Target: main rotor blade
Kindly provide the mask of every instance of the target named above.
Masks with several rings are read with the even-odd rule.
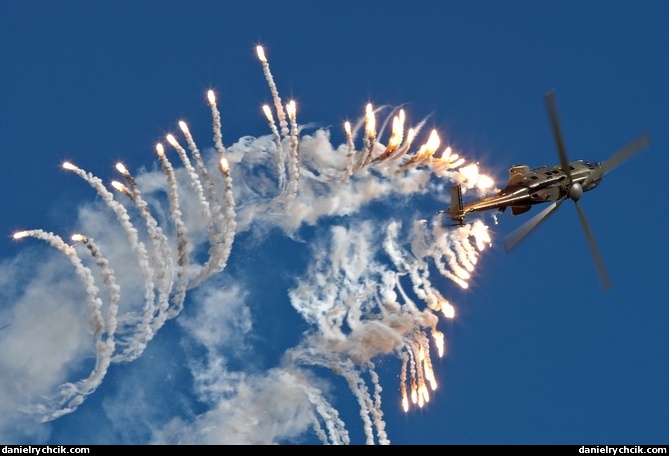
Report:
[[[513,248],[544,220],[559,207],[565,198],[564,197],[556,201],[519,227],[506,237],[504,241],[504,247],[507,252]]]
[[[645,149],[649,146],[649,136],[647,132],[644,132],[614,154],[608,159],[604,161],[599,169],[588,175],[582,185],[585,187],[593,181],[598,179],[606,174],[626,160]]]
[[[571,184],[572,178],[569,166],[569,162],[567,156],[561,131],[559,119],[558,120],[557,103],[555,97],[555,89],[550,89],[544,96],[548,114],[557,148],[560,160],[562,170],[567,176]]]
[[[604,290],[607,291],[611,288],[611,281],[608,275],[605,265],[595,241],[594,236],[591,230],[584,212],[580,206],[576,203],[576,207],[585,232],[593,258],[595,262],[601,283]]]

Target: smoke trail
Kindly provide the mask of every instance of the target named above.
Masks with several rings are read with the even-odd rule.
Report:
[[[323,337],[330,341],[326,347],[373,372],[372,358],[382,353],[407,351],[403,358],[411,360],[411,387],[414,405],[423,406],[429,399],[427,381],[436,389],[428,340],[422,332],[428,327],[439,342],[438,351],[443,355],[443,339],[435,328],[438,318],[429,310],[419,310],[417,305],[408,297],[391,271],[373,259],[379,255],[373,246],[377,243],[371,225],[362,225],[346,230],[340,227],[333,229],[330,249],[319,244],[314,248],[319,253],[308,274],[291,293],[291,301],[307,320],[317,323]],[[295,363],[317,364],[329,359],[327,366],[346,378],[349,386],[359,402],[369,444],[372,427],[376,428],[381,443],[386,442],[380,402],[380,393],[376,393],[373,403],[364,383],[346,369],[336,355],[322,352],[323,342],[308,339],[302,344],[309,347],[293,353]],[[399,224],[391,222],[384,249],[394,260],[399,273],[412,269],[408,262],[411,255],[400,251],[392,241],[394,232],[399,231]],[[427,279],[414,276],[412,281],[423,283],[423,288],[415,287],[417,297],[427,300],[430,295],[436,301],[442,298],[435,291],[431,294],[425,293]],[[393,289],[397,289],[404,301],[397,302]],[[436,311],[441,310],[441,303],[435,302],[431,306]],[[376,374],[372,373],[372,384],[376,390]],[[420,249],[416,248],[414,254],[420,254]]]
[[[232,177],[230,171],[228,162],[224,157],[219,162],[219,168],[221,172],[224,183],[224,196],[226,204],[225,214],[225,218],[227,222],[227,230],[223,234],[224,238],[221,247],[221,254],[217,258],[217,262],[213,273],[221,272],[225,267],[230,254],[236,231],[237,224],[235,219],[236,215],[235,206],[236,208],[232,183]]]
[[[218,160],[220,161],[225,155],[225,148],[222,141],[222,126],[220,112],[217,106],[215,93],[210,89],[207,94],[208,103],[209,103],[212,115],[213,139],[215,148],[218,154]],[[199,152],[196,153],[197,148],[194,146],[194,142],[184,123],[179,123],[182,125],[182,129],[189,139],[189,144],[193,143],[192,147],[194,156],[199,156]],[[206,169],[200,157],[197,162],[202,165],[202,169],[206,174]]]
[[[226,152],[222,140],[220,113],[217,107],[215,94],[211,89],[208,93],[208,101],[211,109],[213,122],[213,140],[224,182],[224,194],[226,205],[225,216],[221,213],[221,208],[212,182],[200,153],[185,123],[180,121],[180,126],[186,137],[191,151],[196,161],[198,168],[208,190],[208,197],[211,204],[213,221],[218,231],[211,241],[211,257],[199,275],[190,286],[197,287],[201,282],[215,273],[221,272],[227,264],[227,260],[230,254],[236,230],[234,194],[232,188],[232,178],[229,172],[229,166],[226,156]]]
[[[191,163],[184,148],[180,145],[173,135],[169,134],[166,138],[177,152],[191,181],[191,185],[198,199],[202,215],[208,222],[210,242],[213,246],[215,243],[216,230],[214,225],[209,201],[205,197],[203,188],[199,177]]]
[[[286,115],[273,77],[270,71],[269,65],[264,50],[260,45],[256,48],[258,57],[261,62],[266,79],[270,88],[281,129],[281,135],[284,137],[288,136],[289,132],[288,128],[288,124],[286,120]]]
[[[72,240],[76,242],[82,242],[87,248],[95,261],[96,265],[100,268],[103,281],[109,292],[109,297],[106,326],[107,326],[106,347],[104,354],[105,360],[109,363],[115,348],[115,334],[117,326],[118,302],[119,304],[121,289],[117,282],[114,271],[109,265],[109,260],[103,256],[99,247],[92,238],[78,234],[72,235]]]
[[[374,401],[373,405],[370,409],[373,416],[374,422],[376,427],[379,440],[379,443],[386,445],[390,444],[385,428],[385,423],[383,419],[383,414],[381,400],[381,396],[382,388],[380,384],[379,378],[374,365],[370,360],[369,365],[369,370],[372,383],[374,387]]]
[[[127,169],[119,162],[116,167],[123,175],[131,189],[126,190],[123,185],[115,181],[111,185],[130,196],[141,216],[145,221],[151,245],[151,261],[154,266],[152,269],[155,275],[153,279],[158,287],[158,302],[157,315],[151,317],[152,332],[156,332],[164,324],[169,305],[169,296],[172,288],[174,271],[171,251],[167,239],[158,223],[151,213],[148,204],[144,200],[135,180]]]
[[[466,287],[482,251],[491,242],[486,226],[479,221],[449,231],[436,220],[430,226],[414,212],[396,210],[399,200],[442,191],[446,179],[483,191],[487,182],[477,169],[447,148],[440,157],[434,157],[441,142],[435,130],[415,154],[408,154],[426,120],[404,132],[405,112],[392,110],[392,130],[386,145],[382,136],[390,117],[377,132],[375,111],[370,104],[354,128],[345,123],[346,144],[334,148],[325,129],[312,132],[298,125],[294,101],[284,109],[261,47],[257,51],[274,100],[281,132],[269,114],[270,134],[259,138],[244,137],[226,149],[222,142],[220,115],[212,91],[209,95],[219,176],[223,182],[218,194],[207,166],[185,123],[180,123],[198,170],[172,135],[166,137],[182,159],[186,179],[180,182],[161,145],[156,146],[163,173],[157,172],[162,184],[142,189],[127,170],[122,171],[128,185],[119,189],[130,198],[145,221],[145,234],[152,243],[149,256],[123,205],[115,201],[99,179],[69,163],[65,165],[90,183],[116,215],[140,266],[145,303],[139,319],[130,312],[117,318],[120,289],[109,264],[89,237],[85,239],[109,291],[106,339],[95,342],[100,366],[91,385],[98,386],[109,363],[127,362],[139,357],[165,320],[183,314],[187,292],[224,270],[229,283],[244,284],[244,272],[226,270],[238,231],[263,248],[268,232],[284,234],[294,252],[304,253],[308,258],[285,291],[292,307],[310,327],[300,342],[284,351],[279,367],[258,374],[245,366],[235,372],[212,343],[201,324],[183,324],[184,332],[207,351],[206,361],[189,360],[197,397],[212,407],[188,424],[176,419],[155,432],[159,440],[200,443],[209,441],[275,443],[301,435],[307,427],[324,443],[348,444],[351,440],[342,417],[326,398],[326,390],[313,382],[312,367],[326,368],[343,380],[357,405],[366,443],[389,444],[381,398],[383,389],[375,361],[391,355],[401,359],[400,392],[403,408],[409,412],[409,402],[421,408],[430,401],[430,392],[437,388],[432,354],[443,355],[445,336],[438,328],[442,318],[454,318],[454,308],[430,278],[436,273]],[[227,312],[208,322],[210,332],[250,332],[250,309],[235,302],[236,296],[221,295],[210,305]],[[167,195],[170,228],[160,226],[143,195],[163,190]],[[180,208],[180,185],[191,185],[199,217],[185,220]],[[208,231],[209,257],[202,265],[192,253],[200,248]],[[47,416],[54,418],[70,412],[83,400],[84,395]],[[356,132],[364,129],[361,152],[356,154]],[[278,173],[271,161],[273,143],[278,155]],[[201,232],[187,223],[207,221]],[[176,261],[172,258],[171,243],[176,244]],[[275,271],[251,271],[269,275]]]
[[[229,163],[226,157],[225,149],[221,141],[221,132],[220,115],[216,106],[214,92],[209,90],[208,96],[212,112],[215,146],[218,153],[218,166],[220,170],[224,184],[225,214],[221,214],[221,210],[215,195],[213,184],[209,179],[209,184],[211,188],[211,198],[215,201],[214,208],[214,217],[219,230],[219,235],[216,239],[215,252],[215,258],[212,262],[213,267],[211,271],[205,269],[209,275],[220,272],[225,269],[229,257],[236,232],[236,216],[232,177],[229,168]],[[207,175],[205,166],[200,157],[199,161],[203,169],[203,174]]]
[[[224,231],[224,221],[220,216],[220,206],[214,186],[199,150],[185,122],[180,120],[179,125],[186,139],[190,151],[196,163],[197,169],[203,184],[203,189],[206,189],[206,199],[210,202],[212,215],[219,231]],[[213,125],[214,131],[214,138],[219,159],[225,158],[225,150],[221,142],[221,132],[220,115],[216,107],[213,91],[209,91],[209,101],[212,107],[212,114],[214,117]]]
[[[180,158],[191,180],[191,185],[197,196],[203,217],[207,220],[209,233],[209,258],[198,275],[188,287],[193,287],[198,285],[208,278],[215,269],[219,261],[220,252],[221,234],[217,228],[212,210],[210,201],[205,196],[203,186],[197,173],[191,164],[185,150],[172,135],[167,135],[167,140],[177,151]],[[225,226],[225,221],[220,223]],[[219,220],[219,214],[215,219]]]
[[[173,167],[164,152],[164,147],[160,143],[156,145],[156,149],[167,183],[167,191],[170,215],[175,227],[177,242],[177,267],[175,289],[175,293],[172,299],[173,306],[168,310],[168,318],[172,318],[179,314],[183,308],[183,303],[185,299],[188,283],[188,277],[187,273],[191,248],[187,238],[187,228],[183,221],[179,203],[178,189]]]
[[[376,129],[375,124],[375,113],[370,102],[366,106],[364,127],[365,126],[363,141],[363,146],[357,162],[354,168],[354,172],[357,172],[367,166],[371,161],[371,157],[373,153],[373,149],[375,142]]]
[[[285,190],[285,195],[282,199],[286,206],[290,206],[291,202],[297,197],[299,183],[300,165],[299,146],[298,129],[296,117],[296,109],[295,102],[291,101],[287,106],[288,115],[291,124],[291,128],[289,142],[289,180]]]
[[[125,232],[132,248],[136,255],[142,274],[145,286],[145,303],[143,315],[141,322],[136,328],[134,337],[129,341],[118,341],[119,345],[127,345],[121,354],[116,355],[117,360],[131,361],[139,357],[154,334],[150,325],[151,320],[156,310],[153,277],[154,273],[150,265],[147,251],[144,245],[139,239],[138,232],[132,224],[129,216],[124,206],[114,200],[113,195],[104,186],[100,179],[68,162],[64,162],[63,168],[73,171],[92,186],[102,198],[109,208],[113,210]]]
[[[342,180],[345,184],[348,181],[353,172],[354,162],[355,147],[352,135],[350,122],[346,121],[344,125],[345,132],[347,139],[346,169],[343,176]]]
[[[263,111],[267,119],[274,138],[274,142],[277,153],[277,158],[276,156],[277,163],[278,185],[280,189],[284,189],[285,187],[286,172],[285,155],[280,134],[276,126],[273,115],[269,106],[264,104]]]
[[[346,431],[344,422],[340,419],[338,411],[323,398],[319,391],[294,376],[293,382],[303,388],[304,392],[308,399],[314,406],[318,415],[324,422],[328,433],[320,432],[320,427],[317,422],[314,424],[316,432],[322,443],[343,444],[350,444],[348,432]]]
[[[227,261],[234,238],[236,225],[235,218],[235,204],[232,189],[232,179],[228,170],[228,163],[225,157],[225,149],[221,140],[221,130],[220,115],[217,107],[214,92],[210,90],[208,94],[209,105],[212,111],[215,147],[218,154],[219,167],[221,168],[224,182],[225,214],[222,213],[221,208],[214,186],[198,148],[184,121],[179,123],[188,143],[201,175],[207,187],[207,198],[202,191],[201,198],[203,204],[208,202],[207,207],[212,209],[205,215],[209,217],[210,242],[209,259],[198,275],[188,287],[195,288],[212,275],[223,270]],[[169,140],[173,145],[178,148],[176,141]],[[183,149],[181,155],[185,157]],[[195,179],[192,172],[191,177]]]
[[[102,380],[109,366],[109,351],[110,343],[113,350],[113,342],[105,343],[103,337],[106,325],[101,311],[103,304],[98,295],[98,289],[95,284],[92,273],[81,261],[73,247],[67,244],[58,236],[50,232],[38,229],[19,232],[14,235],[15,240],[26,237],[33,237],[45,241],[66,255],[75,268],[76,273],[83,283],[87,293],[88,307],[93,327],[93,333],[95,340],[96,364],[88,377],[76,383],[64,383],[58,387],[58,397],[49,400],[47,404],[37,404],[27,409],[32,413],[38,414],[42,422],[49,421],[74,411],[84,402],[86,396],[96,389]],[[113,332],[108,329],[108,338],[113,338]]]
[[[351,366],[351,370],[344,370],[339,373],[348,381],[349,386],[357,400],[360,408],[360,416],[363,421],[366,438],[366,444],[370,445],[374,444],[373,427],[373,423],[370,417],[371,413],[371,402],[367,388],[365,383],[356,371]],[[336,366],[328,366],[336,372],[339,370]]]

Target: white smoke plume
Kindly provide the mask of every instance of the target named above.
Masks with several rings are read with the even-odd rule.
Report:
[[[48,243],[60,251],[69,259],[82,282],[86,291],[96,355],[96,360],[94,368],[88,377],[75,383],[65,382],[57,388],[57,395],[42,402],[32,405],[27,405],[25,409],[28,413],[38,416],[41,421],[49,421],[74,411],[85,400],[86,396],[95,390],[104,377],[110,363],[110,354],[114,347],[113,341],[115,326],[115,312],[111,310],[109,316],[109,330],[102,314],[103,303],[98,295],[99,290],[96,285],[90,269],[84,266],[75,249],[66,243],[58,236],[50,232],[37,229],[15,233],[14,238],[34,237]],[[114,306],[113,300],[116,296],[112,296],[110,300],[110,307]],[[107,330],[106,341],[104,337]],[[115,288],[112,292],[116,292]]]
[[[207,94],[213,117],[214,146],[200,152],[185,123],[180,123],[197,170],[187,152],[171,134],[167,137],[185,167],[174,169],[160,143],[156,146],[160,166],[133,176],[123,167],[119,168],[128,185],[113,185],[130,198],[117,202],[100,179],[68,162],[64,165],[92,185],[104,202],[81,206],[75,239],[91,251],[83,261],[61,238],[41,230],[20,231],[15,237],[36,237],[51,243],[70,259],[86,293],[78,294],[76,281],[54,265],[59,259],[47,255],[36,267],[26,260],[0,265],[0,276],[17,277],[19,270],[32,269],[32,276],[7,289],[7,299],[12,299],[9,326],[0,333],[0,339],[18,341],[29,338],[23,322],[31,312],[66,319],[73,334],[55,348],[46,342],[30,344],[34,353],[17,363],[15,341],[0,356],[0,368],[7,378],[40,377],[31,390],[4,379],[0,383],[0,434],[37,436],[45,432],[24,419],[49,422],[74,412],[102,385],[109,370],[121,363],[130,370],[171,319],[180,330],[180,347],[199,408],[189,407],[152,426],[132,443],[285,443],[311,438],[327,444],[390,444],[381,397],[398,385],[385,385],[378,360],[392,356],[401,362],[399,391],[405,411],[425,405],[438,384],[433,371],[434,357],[444,355],[444,334],[438,328],[442,319],[455,317],[454,307],[446,297],[443,277],[465,288],[491,238],[481,219],[457,228],[443,226],[439,217],[428,220],[409,204],[413,198],[430,198],[443,206],[451,181],[485,194],[491,181],[449,148],[438,154],[441,141],[434,130],[424,145],[412,150],[424,121],[405,132],[405,113],[394,110],[378,131],[375,118],[384,110],[367,106],[363,118],[354,125],[345,123],[346,144],[333,146],[327,129],[311,130],[298,124],[295,102],[283,106],[263,49],[256,49],[272,94],[279,127],[269,114],[271,135],[257,137],[245,136],[229,146],[223,146],[220,115],[213,92]],[[254,356],[259,320],[276,302],[264,302],[250,281],[260,275],[268,277],[265,286],[272,287],[271,272],[249,264],[249,250],[266,250],[269,237],[290,247],[290,253],[276,262],[298,255],[305,259],[275,300],[287,299],[307,329],[294,344],[284,349],[274,364],[264,365]],[[325,369],[343,382],[357,403],[364,436],[360,443],[334,404],[335,385],[321,374]],[[103,403],[109,418],[124,416],[149,404],[136,399],[133,409],[120,409],[117,400]],[[88,328],[77,315],[76,301],[87,301],[91,319]],[[46,294],[60,293],[61,310],[39,301]],[[90,367],[90,374],[81,382],[67,380]],[[58,325],[54,325],[44,339],[61,337]],[[390,121],[393,128],[385,145],[383,133]],[[361,129],[363,134],[359,151],[355,139]],[[81,361],[94,352],[96,363]],[[148,389],[147,375],[138,384]],[[103,293],[97,288],[96,279],[104,284]]]

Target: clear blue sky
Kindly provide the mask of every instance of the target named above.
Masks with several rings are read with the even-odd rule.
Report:
[[[603,293],[575,209],[566,204],[512,253],[504,253],[502,238],[532,215],[481,215],[492,235],[492,247],[482,252],[467,291],[432,271],[433,284],[456,308],[456,319],[437,324],[446,337],[447,354],[432,361],[439,386],[425,408],[402,412],[399,397],[400,360],[395,353],[372,359],[380,379],[385,430],[392,444],[666,444],[669,439],[669,310],[665,285],[668,217],[664,201],[669,123],[669,5],[661,1],[566,1],[268,2],[248,2],[1,2],[0,9],[0,147],[2,151],[0,218],[0,348],[0,443],[139,443],[187,441],[184,428],[198,444],[217,440],[199,433],[209,424],[221,440],[233,431],[262,443],[319,443],[313,431],[285,408],[273,413],[274,385],[264,385],[283,355],[301,345],[316,328],[290,304],[288,293],[308,272],[331,225],[348,226],[353,250],[358,222],[399,219],[407,226],[421,217],[432,222],[434,210],[447,206],[448,194],[387,200],[298,230],[293,239],[273,229],[239,233],[226,270],[187,297],[183,314],[166,322],[136,361],[112,364],[98,387],[76,410],[48,423],[37,423],[24,408],[53,393],[60,383],[86,378],[94,359],[81,287],[70,265],[48,246],[32,239],[13,241],[14,231],[39,228],[65,237],[84,226],[102,230],[114,217],[95,218],[106,210],[92,188],[60,165],[66,159],[108,182],[120,177],[113,167],[119,159],[137,176],[157,165],[154,146],[185,119],[203,152],[214,145],[206,90],[216,91],[225,147],[231,147],[239,138],[272,135],[260,107],[273,101],[254,48],[264,46],[281,98],[296,99],[303,136],[325,127],[335,148],[346,141],[342,122],[361,118],[366,104],[404,106],[411,124],[428,117],[423,133],[435,128],[443,139],[504,186],[510,164],[551,165],[559,162],[541,96],[554,87],[569,159],[604,160],[644,130],[650,134],[650,148],[607,175],[600,186],[581,200],[613,281],[613,289]],[[303,366],[309,384],[319,389],[340,414],[352,443],[366,443],[357,401],[343,380],[325,368]],[[273,419],[282,430],[295,420],[291,437],[271,439]],[[124,299],[144,293],[142,287],[121,287]],[[212,300],[233,301],[234,293],[240,303],[225,311]],[[147,192],[153,183],[149,175],[139,182]],[[119,272],[129,267],[121,261],[111,265]],[[264,412],[257,430],[251,417]],[[249,208],[239,194],[240,213]]]

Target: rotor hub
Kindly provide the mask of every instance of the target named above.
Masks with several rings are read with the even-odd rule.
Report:
[[[583,193],[583,188],[581,184],[579,183],[575,183],[573,184],[572,184],[569,190],[569,196],[574,202],[578,201],[581,197]]]

